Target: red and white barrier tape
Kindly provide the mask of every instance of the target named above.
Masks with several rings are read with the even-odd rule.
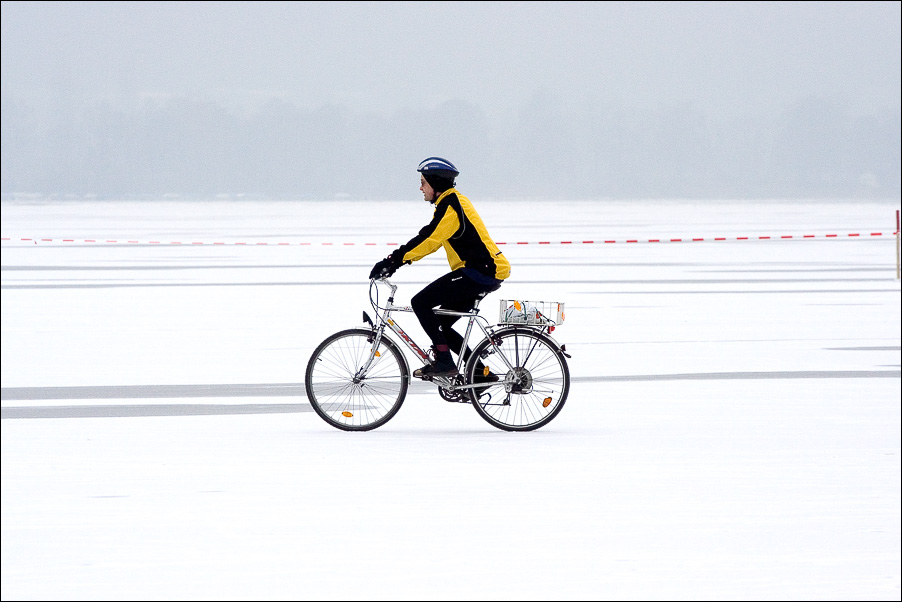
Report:
[[[550,241],[518,241],[514,242],[496,241],[496,245],[568,245],[662,243],[740,241],[789,240],[827,238],[825,239],[878,237],[885,236],[896,236],[899,232],[871,232],[869,233],[823,234],[760,236],[666,238],[634,239],[601,239]],[[62,243],[168,245],[245,246],[398,246],[402,243],[392,242],[383,243],[369,242],[345,242],[341,243],[331,242],[210,242],[196,241],[190,242],[176,241],[117,239],[31,238],[23,238],[1,237],[0,242],[7,243]]]

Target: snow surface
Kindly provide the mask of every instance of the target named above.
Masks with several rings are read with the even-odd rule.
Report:
[[[512,278],[481,305],[494,318],[501,298],[565,301],[568,320],[554,334],[571,355],[572,389],[557,420],[533,433],[506,433],[489,426],[470,406],[443,402],[427,384],[416,383],[397,417],[375,432],[347,433],[330,427],[308,408],[303,391],[304,367],[315,346],[332,331],[363,325],[369,267],[427,222],[431,211],[423,201],[365,202],[161,201],[157,202],[47,201],[3,202],[2,299],[2,599],[273,599],[900,600],[900,292],[893,235],[898,202],[483,201],[472,199],[513,265]],[[441,251],[396,274],[401,304],[448,267]],[[398,321],[423,346],[428,343],[412,316]]]

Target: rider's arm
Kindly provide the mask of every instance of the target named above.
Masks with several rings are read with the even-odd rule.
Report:
[[[417,261],[441,248],[443,242],[452,237],[460,229],[460,221],[456,211],[450,204],[440,204],[432,220],[428,225],[421,229],[419,233],[396,251],[401,257],[401,263],[407,263]]]

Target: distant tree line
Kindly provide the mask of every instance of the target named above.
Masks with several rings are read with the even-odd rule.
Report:
[[[828,98],[809,98],[775,112],[718,120],[692,104],[645,109],[609,104],[566,106],[553,97],[536,94],[513,114],[491,118],[479,106],[456,100],[431,109],[395,111],[391,114],[363,113],[333,104],[306,111],[286,101],[271,101],[252,113],[238,114],[212,102],[172,99],[126,110],[107,104],[80,105],[58,102],[53,110],[41,110],[21,100],[2,99],[2,192],[5,197],[18,193],[93,195],[105,197],[175,194],[190,196],[247,195],[269,198],[404,198],[417,195],[416,162],[432,153],[449,157],[462,169],[461,185],[468,193],[497,198],[888,198],[900,196],[900,107],[857,117],[841,102]]]

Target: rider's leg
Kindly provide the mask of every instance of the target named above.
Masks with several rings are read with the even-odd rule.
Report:
[[[439,317],[434,313],[433,308],[440,306],[450,297],[454,296],[455,286],[453,279],[463,277],[452,272],[441,277],[424,288],[411,299],[411,306],[425,332],[432,342],[436,352],[436,366],[426,366],[414,372],[414,376],[422,376],[428,374],[435,374],[448,375],[456,373],[456,366],[450,351],[449,343],[442,330]]]
[[[467,311],[473,308],[475,301],[483,297],[488,293],[498,288],[497,284],[481,284],[459,271],[454,271],[441,277],[427,286],[412,298],[411,305],[423,328],[436,349],[437,368],[426,370],[427,366],[415,372],[426,373],[456,373],[456,367],[450,352],[454,351],[459,354],[463,345],[463,337],[451,327],[459,318],[454,316],[437,316],[432,309],[438,307],[455,311]],[[465,358],[469,355],[469,350],[464,350]]]
[[[458,288],[452,296],[441,304],[441,309],[464,312],[472,310],[478,300],[483,299],[487,294],[501,287],[496,283],[481,283],[474,281],[469,277],[462,279],[468,282]],[[463,349],[463,336],[451,327],[459,320],[459,316],[437,316],[441,330],[449,346],[450,350],[459,355],[463,354],[464,365],[468,360],[472,352],[469,348]],[[479,370],[483,368],[482,364],[478,361],[477,366]]]

